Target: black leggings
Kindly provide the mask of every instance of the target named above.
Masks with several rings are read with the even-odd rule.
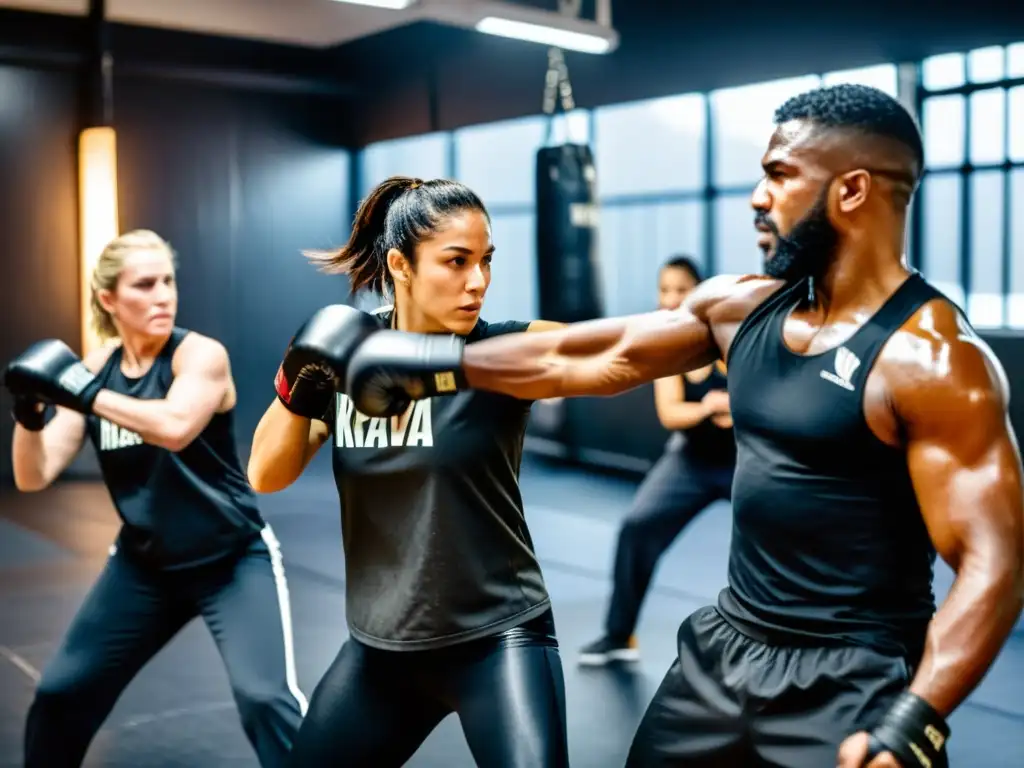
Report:
[[[242,556],[179,571],[157,572],[140,565],[120,551],[114,552],[78,612],[60,647],[47,664],[26,719],[25,768],[72,768],[80,765],[97,731],[135,675],[194,617],[201,616],[211,633],[224,663],[245,732],[264,768],[284,767],[306,703],[295,678],[289,598],[278,542],[268,525]]]
[[[564,681],[551,612],[525,624],[492,637],[435,650],[407,652],[377,650],[350,638],[313,692],[308,712],[292,749],[291,768],[331,768],[335,766],[371,766],[381,768],[404,765],[443,718],[453,712],[457,713],[476,764],[490,768],[565,768],[568,764]]]
[[[606,620],[606,634],[614,640],[625,641],[634,633],[642,605],[658,562],[680,533],[698,514],[716,500],[730,500],[734,466],[730,463],[706,463],[697,458],[686,448],[670,447],[652,468],[637,491],[630,511],[624,519],[619,533],[614,566],[614,588]]]

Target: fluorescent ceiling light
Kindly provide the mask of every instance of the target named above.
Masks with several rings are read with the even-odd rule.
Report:
[[[410,6],[416,0],[335,0],[338,2],[397,10],[401,10]]]
[[[543,25],[512,20],[504,18],[490,16],[482,19],[476,25],[476,30],[482,33],[527,41],[574,51],[596,54],[605,54],[613,49],[613,40],[606,37]]]

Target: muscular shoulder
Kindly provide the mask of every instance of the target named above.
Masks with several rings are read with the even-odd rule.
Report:
[[[1000,362],[959,311],[949,301],[940,298],[932,300],[920,308],[886,344],[879,358],[878,366],[897,417],[907,429],[933,427],[940,423],[983,423],[1004,417],[1008,405],[1009,387],[1005,372]]]
[[[688,296],[684,306],[688,311],[708,324],[731,323],[741,322],[756,307],[783,285],[782,281],[761,275],[719,275],[704,281]]]
[[[227,349],[222,343],[210,337],[190,331],[182,340],[174,352],[172,360],[172,365],[175,375],[188,371],[200,372],[213,376],[220,376],[227,375],[230,367]]]

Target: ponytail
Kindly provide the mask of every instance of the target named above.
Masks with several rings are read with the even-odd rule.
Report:
[[[304,254],[324,272],[349,275],[352,293],[365,288],[382,295],[394,286],[387,261],[388,251],[396,249],[415,267],[416,245],[438,232],[448,217],[466,210],[476,210],[487,216],[486,208],[478,196],[461,182],[442,179],[426,181],[406,176],[394,176],[380,183],[360,205],[347,244],[338,250],[324,252],[308,251]]]
[[[364,288],[383,295],[391,279],[387,263],[387,254],[391,247],[401,247],[403,238],[388,237],[388,214],[395,202],[405,193],[422,185],[422,180],[403,176],[394,176],[383,181],[361,202],[347,243],[339,249],[332,251],[308,251],[304,254],[324,272],[334,274],[345,274],[349,277],[352,294]]]

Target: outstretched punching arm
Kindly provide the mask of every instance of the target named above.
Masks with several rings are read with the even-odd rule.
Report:
[[[575,323],[563,329],[538,333],[512,334],[467,346],[463,355],[462,370],[468,385],[528,400],[585,395],[614,395],[646,382],[706,364],[719,355],[707,321],[685,304],[677,310]]]
[[[553,332],[504,336],[465,347],[461,368],[469,386],[528,399],[590,395],[614,395],[644,383],[706,365],[722,356],[721,335],[714,332],[736,325],[777,283],[767,280],[724,275],[712,278],[699,285],[677,310],[575,323]]]
[[[722,357],[734,331],[749,311],[780,285],[778,281],[753,277],[720,276],[701,283],[678,310],[574,323],[560,329],[504,335],[467,345],[455,337],[383,331],[368,338],[355,352],[348,368],[348,390],[361,413],[379,417],[401,412],[410,400],[450,394],[466,388],[484,389],[524,400],[593,395],[614,395],[644,383],[699,367]]]

